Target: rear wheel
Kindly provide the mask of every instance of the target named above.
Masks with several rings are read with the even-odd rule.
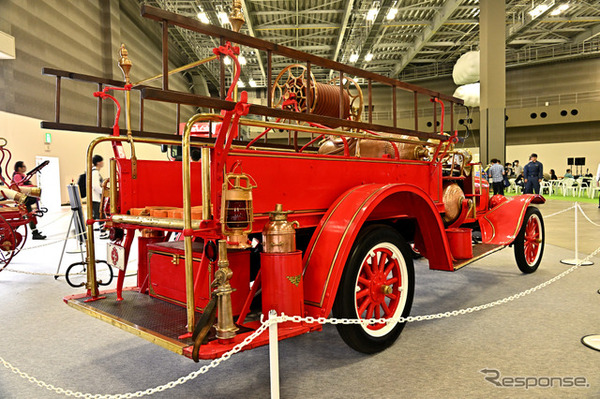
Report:
[[[368,319],[374,318],[395,319],[408,316],[412,303],[414,288],[414,270],[411,250],[402,237],[391,227],[383,225],[372,225],[361,231],[354,244],[344,270],[333,308],[333,314],[335,318]],[[405,324],[392,321],[385,324],[379,323],[356,325],[337,324],[337,328],[343,340],[352,348],[363,353],[374,353],[382,351],[392,345],[400,334]]]
[[[524,273],[532,273],[536,271],[541,262],[543,254],[545,242],[545,230],[542,216],[539,210],[534,207],[528,207],[525,214],[522,226],[514,242],[515,259],[520,270]]]
[[[17,246],[16,235],[12,227],[4,217],[0,216],[0,271],[2,271],[11,261],[15,254],[15,250]]]

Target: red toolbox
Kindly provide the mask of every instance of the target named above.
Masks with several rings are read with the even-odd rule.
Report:
[[[186,301],[185,276],[185,254],[183,241],[157,243],[148,245],[149,271],[149,295],[178,304],[185,305]],[[233,274],[230,283],[235,290],[231,295],[233,315],[239,314],[249,293],[250,273],[250,251],[228,251],[228,257]],[[203,243],[194,242],[192,247],[195,300],[196,307],[200,312],[204,309],[210,299],[211,289],[210,285],[214,278],[216,262],[211,266],[210,262],[202,262],[203,252]]]

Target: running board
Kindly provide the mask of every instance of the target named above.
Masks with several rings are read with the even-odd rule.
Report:
[[[507,246],[501,245],[489,244],[485,244],[481,243],[473,246],[473,257],[469,259],[465,259],[455,260],[453,262],[454,269],[455,271],[460,269],[491,254],[501,250]]]
[[[177,338],[186,333],[185,323],[186,317],[185,308],[140,293],[130,288],[123,291],[123,301],[116,301],[116,292],[110,290],[101,294],[107,298],[96,301],[84,302],[89,296],[82,294],[65,297],[64,300],[69,306],[135,335],[180,355],[184,355],[184,348],[194,345],[191,339],[181,340]],[[197,318],[202,314],[197,313]]]
[[[116,292],[112,290],[101,293],[107,298],[101,300],[86,302],[89,296],[82,294],[65,297],[64,301],[70,306],[87,314],[140,337],[163,348],[192,359],[193,342],[192,338],[182,338],[187,331],[185,327],[186,317],[186,308],[140,293],[134,288],[128,288],[123,291],[123,301],[116,301]],[[240,344],[260,326],[259,321],[245,323],[246,327],[241,327],[235,337],[228,343],[222,343],[215,339],[201,346],[199,358],[205,360],[218,358]],[[289,338],[313,331],[321,331],[322,325],[318,323],[284,323],[278,327],[278,340]],[[267,329],[241,350],[251,349],[269,344],[269,332]],[[202,314],[197,312],[195,317],[199,318]]]

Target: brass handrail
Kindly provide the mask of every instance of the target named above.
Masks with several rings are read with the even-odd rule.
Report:
[[[195,327],[195,303],[193,273],[192,238],[191,232],[192,228],[191,205],[191,195],[190,136],[191,130],[194,124],[201,121],[210,121],[217,122],[223,119],[220,115],[203,113],[193,115],[187,122],[182,137],[182,141],[183,193],[184,244],[185,264],[186,298],[187,324],[187,330],[191,333]],[[205,187],[203,187],[202,206],[202,213],[203,217],[210,217],[210,196],[203,195],[207,192]],[[205,160],[202,163],[202,183],[210,182],[210,163]],[[203,155],[206,156],[206,151],[203,151]]]
[[[92,181],[91,177],[92,169],[92,160],[96,146],[103,142],[117,141],[118,142],[130,142],[130,140],[141,143],[154,144],[170,144],[177,145],[181,142],[177,140],[156,139],[146,138],[135,138],[108,136],[103,137],[99,137],[93,140],[88,147],[87,154],[87,159],[86,172],[87,176],[86,183],[86,189],[89,196],[92,196]],[[86,226],[87,238],[86,242],[87,260],[88,265],[87,272],[87,280],[86,287],[90,292],[91,297],[98,297],[98,287],[96,279],[95,256],[95,245],[93,231],[93,224],[86,222]],[[86,204],[87,220],[92,220],[91,216],[93,212],[91,197],[89,197]],[[111,196],[111,204],[117,199]],[[116,185],[116,181],[112,181],[110,185]]]

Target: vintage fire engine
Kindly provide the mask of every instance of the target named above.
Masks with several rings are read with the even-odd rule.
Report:
[[[27,224],[36,223],[38,217],[43,216],[47,209],[37,207],[37,200],[41,195],[41,189],[28,183],[33,176],[48,164],[48,160],[37,166],[27,173],[25,180],[20,185],[14,184],[8,174],[12,155],[7,146],[7,140],[0,137],[0,271],[4,270],[15,256],[23,249],[28,235]]]
[[[58,121],[42,123],[42,127],[111,134],[93,140],[88,151],[88,177],[91,173],[91,159],[97,144],[111,142],[115,156],[110,161],[110,204],[106,221],[112,231],[107,260],[120,269],[116,290],[100,292],[95,272],[96,251],[91,218],[87,224],[87,291],[64,298],[69,305],[195,360],[219,357],[260,327],[260,315],[272,310],[294,316],[390,319],[388,324],[337,325],[342,340],[357,351],[373,354],[392,345],[405,326],[396,319],[409,315],[415,287],[413,261],[416,252],[428,260],[430,269],[452,272],[492,252],[513,245],[519,270],[532,274],[540,264],[544,248],[544,227],[541,214],[533,205],[545,202],[540,195],[491,196],[479,164],[471,162],[470,152],[455,148],[458,133],[453,132],[455,106],[463,104],[459,99],[214,26],[149,6],[142,6],[142,15],[163,23],[163,68],[161,89],[131,83],[129,54],[122,46],[119,63],[124,72],[125,83],[46,68],[43,72],[58,78],[92,82],[100,85],[98,126],[71,125]],[[215,98],[168,90],[167,48],[169,24],[220,39],[221,46],[214,49],[214,56],[194,64],[221,61],[221,98]],[[188,120],[182,135],[154,133],[131,129],[130,111],[126,111],[126,129],[101,127],[101,99],[111,99],[111,89],[124,90],[128,109],[131,92],[139,91],[144,101],[160,101],[221,110],[217,113],[198,113]],[[246,92],[235,93],[241,69],[237,57],[240,44],[267,54],[267,106],[248,104]],[[372,84],[391,86],[394,126],[377,125],[372,122]],[[148,143],[181,148],[181,160],[138,160],[135,144]],[[397,128],[396,90],[414,94],[414,129]],[[431,100],[434,132],[418,130],[418,98]],[[136,238],[138,246],[137,286],[124,288],[124,278],[132,244]],[[280,340],[322,328],[320,324],[287,322],[279,327]],[[272,80],[271,57],[284,56],[295,61]],[[336,77],[327,83],[317,82],[311,72],[317,68],[330,68]],[[251,141],[242,141],[237,138],[241,125],[263,130]],[[357,79],[363,79],[368,91],[368,122],[361,122],[364,98]],[[230,88],[225,87],[225,56],[234,64]],[[243,19],[235,2],[231,23],[238,31]],[[267,135],[288,137],[288,145],[271,143]],[[269,340],[264,333],[245,348],[263,345]],[[444,133],[444,118],[450,119],[450,134]],[[309,133],[312,137],[300,144],[299,133]],[[248,114],[272,118],[271,121],[249,118]],[[192,129],[204,132],[197,137],[191,134]],[[475,245],[473,231],[481,232]],[[192,161],[191,148],[199,151]],[[130,156],[125,156],[124,145],[130,149]]]

